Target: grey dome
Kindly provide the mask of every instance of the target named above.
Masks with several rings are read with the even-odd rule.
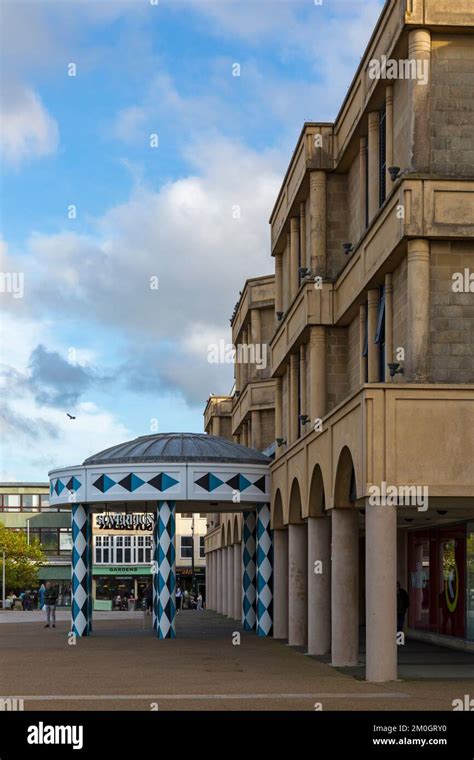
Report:
[[[269,464],[271,459],[254,449],[251,449],[223,438],[195,433],[165,433],[142,436],[130,441],[116,445],[91,456],[84,461],[84,465],[134,463],[179,462],[211,462],[257,464]]]

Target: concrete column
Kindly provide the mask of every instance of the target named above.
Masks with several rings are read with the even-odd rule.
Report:
[[[284,311],[283,300],[283,256],[281,252],[275,253],[275,314],[279,313]],[[277,324],[279,324],[276,316]]]
[[[222,565],[222,561],[223,551],[220,547],[216,552],[217,556],[216,569],[217,580],[216,587],[216,610],[218,613],[222,613],[223,605],[223,598]]]
[[[417,382],[426,382],[428,378],[429,320],[430,298],[430,241],[425,239],[408,240],[407,269],[407,342],[406,365],[405,371],[407,379]]]
[[[217,608],[217,552],[213,551],[211,554],[212,558],[212,594],[211,605],[212,603],[211,609],[215,611]]]
[[[396,506],[381,505],[366,505],[366,681],[379,682],[397,680],[396,608],[396,565],[397,535]]]
[[[359,209],[360,223],[359,228],[361,237],[366,228],[367,208],[366,209],[367,200],[366,196],[367,180],[367,137],[361,137],[359,143]]]
[[[391,191],[393,184],[391,180],[388,168],[394,165],[394,150],[393,127],[393,86],[389,84],[386,88],[386,118],[385,122],[386,128],[386,169],[385,184],[386,194],[387,198]]]
[[[376,333],[378,315],[379,299],[379,293],[378,289],[370,289],[368,293],[367,310],[368,308],[368,383],[374,383],[379,381],[379,347],[374,341]]]
[[[298,434],[298,382],[299,356],[295,354],[290,354],[290,374],[289,378],[290,382],[290,390],[288,402],[289,404],[290,435],[289,442],[292,443],[297,440]]]
[[[223,615],[227,615],[228,599],[228,548],[227,546],[222,549],[222,607],[221,612]]]
[[[416,62],[417,72],[417,77],[411,77],[408,83],[409,89],[409,106],[411,113],[410,132],[407,136],[411,143],[409,153],[411,160],[410,171],[430,173],[430,121],[428,117],[430,112],[431,50],[431,35],[429,30],[419,28],[409,32],[408,40],[408,56],[410,60]]]
[[[289,595],[288,572],[288,529],[279,529],[273,531],[274,541],[274,628],[273,637],[277,639],[288,639],[288,611]]]
[[[290,234],[288,231],[287,236],[287,241],[285,251],[284,276],[284,284],[283,282],[284,290],[284,311],[287,311],[291,302],[292,297],[291,290],[291,253],[290,238]]]
[[[318,275],[326,273],[327,265],[327,185],[326,171],[312,171],[310,174],[310,245],[311,267]]]
[[[214,416],[213,421],[213,435],[216,436],[220,436],[221,432],[221,422],[220,417],[216,416]]]
[[[282,377],[276,377],[275,380],[275,438],[282,438]],[[278,456],[278,446],[276,452],[276,456]]]
[[[228,617],[232,618],[234,611],[234,545],[227,546],[227,607],[225,611]]]
[[[262,356],[261,352],[261,311],[255,308],[251,310],[251,343],[254,345],[255,357]],[[252,375],[257,378],[261,377],[256,363],[253,363],[251,368],[252,370]]]
[[[299,232],[300,252],[300,267],[307,267],[306,242],[306,206],[305,202],[300,202],[300,228]]]
[[[379,132],[380,122],[380,116],[379,111],[375,111],[368,114],[368,186],[369,224],[378,211],[380,206],[380,185],[379,178],[380,156],[380,136]]]
[[[331,509],[332,533],[331,621],[331,653],[333,666],[349,666],[358,664],[359,634],[359,548],[358,509],[348,507]]]
[[[249,380],[249,363],[245,360],[248,354],[248,349],[244,348],[242,352],[241,363],[241,374],[242,386],[241,390],[244,389]],[[246,347],[249,343],[249,332],[247,327],[242,330],[242,345]]]
[[[211,554],[207,552],[205,560],[206,561],[205,570],[205,583],[206,591],[205,595],[206,603],[206,608],[211,608],[212,584],[212,561]]]
[[[290,258],[291,262],[290,267],[290,278],[291,299],[292,301],[299,289],[299,276],[298,272],[299,262],[299,247],[300,243],[299,241],[300,223],[298,217],[290,217]]]
[[[242,567],[241,544],[237,542],[234,546],[233,558],[234,560],[234,569],[233,573],[234,583],[233,602],[234,600],[233,619],[241,622],[242,614]]]
[[[258,410],[251,410],[251,435],[252,433],[251,447],[260,451],[261,447],[261,412]]]
[[[390,374],[388,364],[389,363],[393,362],[393,291],[392,274],[388,272],[385,276],[385,363],[384,372],[385,382],[391,382]]]
[[[315,419],[324,417],[326,410],[327,389],[326,368],[326,335],[325,328],[320,326],[315,326],[310,328],[310,339],[309,343],[310,359],[310,408],[311,422],[314,426]]]
[[[307,519],[308,541],[308,655],[324,655],[330,651],[331,641],[331,520],[327,517],[311,517]]]
[[[308,585],[307,568],[308,556],[307,533],[307,527],[305,523],[299,524],[289,524],[288,529],[288,573],[289,595],[288,600],[289,618],[288,643],[293,646],[306,646],[308,629],[307,608],[307,589]]]
[[[301,410],[301,414],[308,414],[306,393],[307,383],[306,384],[307,377],[306,354],[306,344],[302,344],[300,347],[300,388]],[[300,431],[304,432],[305,428],[300,425]]]
[[[362,356],[365,342],[366,314],[366,305],[362,304],[359,308],[359,339],[360,357],[359,361],[360,375],[359,381],[361,385],[365,384],[366,380],[366,365],[367,357]]]

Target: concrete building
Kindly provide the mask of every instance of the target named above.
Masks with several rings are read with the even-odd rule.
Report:
[[[9,529],[24,532],[30,540],[39,540],[46,557],[46,562],[38,571],[39,584],[50,580],[58,585],[62,603],[70,604],[72,538],[69,511],[50,503],[50,483],[23,482],[19,483],[0,483],[0,522]]]
[[[274,275],[247,279],[231,318],[232,342],[235,347],[234,380],[233,394],[226,396],[212,396],[208,399],[204,413],[204,431],[210,435],[217,435],[270,455],[274,447],[275,431],[274,411],[275,395],[275,382],[271,376],[270,355],[270,343],[274,333],[274,312],[275,308],[274,293]],[[239,511],[234,513],[210,513],[207,517],[208,534],[206,540],[214,551],[222,549],[228,585],[236,584],[235,603],[229,611],[229,617],[241,618],[241,596],[240,545],[242,535],[243,513]],[[212,573],[217,570],[213,566],[214,558],[210,553],[207,561]],[[240,544],[232,561],[230,557],[236,543]]]
[[[397,636],[397,578],[411,597],[405,634],[474,651],[474,90],[474,6],[471,1],[403,0],[386,3],[335,123],[305,122],[271,214],[271,254],[275,265],[273,325],[268,336],[271,358],[267,378],[255,386],[251,367],[236,365],[236,393],[232,403],[232,433],[242,444],[262,449],[271,442],[254,423],[253,389],[265,388],[268,412],[274,407],[275,458],[271,466],[271,526],[273,530],[273,636],[316,655],[330,655],[334,667],[358,664],[360,634],[366,636],[366,676],[369,681],[389,681],[397,677],[397,645],[403,645],[403,636]],[[244,538],[237,516],[227,517],[205,540],[211,583],[224,590],[210,598],[212,608],[238,618],[238,609],[230,610],[232,563]],[[247,283],[233,318],[233,341],[264,340],[252,325]],[[208,409],[208,426],[219,410]],[[265,430],[273,431],[268,417]]]

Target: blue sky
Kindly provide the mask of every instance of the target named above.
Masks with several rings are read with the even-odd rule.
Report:
[[[202,431],[202,409],[209,393],[228,393],[233,382],[229,365],[211,365],[207,360],[208,345],[221,339],[230,340],[229,317],[245,278],[271,272],[268,217],[304,120],[333,120],[355,71],[383,3],[372,0],[240,0],[128,0],[2,0],[1,77],[3,124],[0,140],[2,164],[1,188],[2,272],[24,275],[24,297],[3,292],[1,370],[2,480],[46,479],[48,469],[81,461],[89,454],[137,435],[174,430]],[[159,147],[150,147],[150,135],[158,134]],[[76,77],[67,76],[70,63],[76,65]],[[158,277],[158,290],[149,288],[152,277]],[[70,205],[76,207],[76,219],[67,216]],[[239,220],[231,212],[236,204],[241,210]]]

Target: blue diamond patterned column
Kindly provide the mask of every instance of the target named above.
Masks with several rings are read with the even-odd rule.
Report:
[[[72,630],[77,636],[88,636],[92,630],[92,537],[91,520],[88,507],[80,504],[73,504],[71,512],[72,522],[72,539],[73,543],[72,558],[72,602],[71,606]]]
[[[175,502],[158,502],[154,536],[155,540],[154,547],[154,566],[153,587],[154,591],[153,612],[153,627],[160,639],[175,638],[175,587],[176,583],[175,568]]]
[[[242,623],[244,630],[254,630],[256,623],[256,523],[255,512],[251,511],[243,512],[242,552]]]
[[[273,532],[270,527],[271,513],[268,505],[264,504],[257,507],[257,537],[256,560],[257,588],[256,611],[256,627],[258,636],[271,636],[273,632]]]

